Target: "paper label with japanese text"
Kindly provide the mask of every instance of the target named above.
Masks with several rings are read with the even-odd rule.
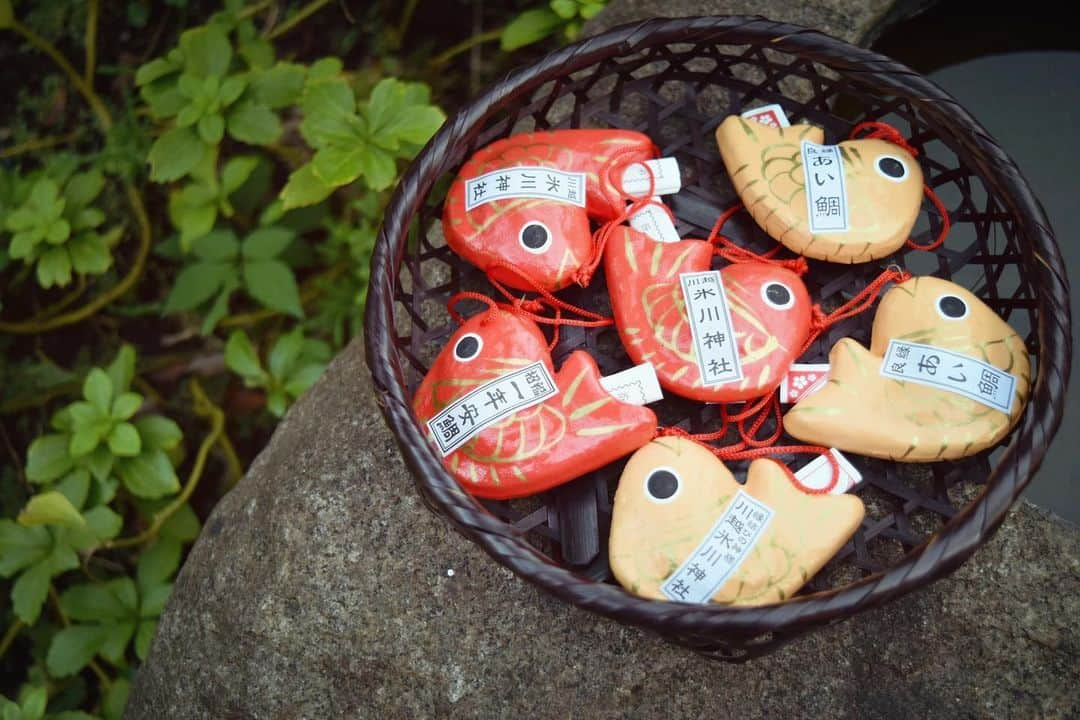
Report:
[[[762,124],[777,128],[785,128],[790,127],[790,123],[783,108],[778,104],[772,104],[746,111],[741,114],[741,117],[755,121]]]
[[[809,490],[821,490],[828,486],[832,479],[832,466],[825,455],[820,455],[793,475]],[[839,450],[832,448],[829,452],[834,456],[840,468],[839,477],[836,483],[827,493],[836,495],[843,494],[863,480],[861,474]]]
[[[889,344],[880,371],[884,376],[937,388],[958,394],[1010,415],[1015,394],[1016,377],[994,366],[966,355],[929,345],[893,339]]]
[[[645,196],[649,191],[649,172],[651,171],[653,183],[652,195],[656,196],[677,194],[681,188],[681,175],[678,160],[672,156],[658,159],[649,160],[631,165],[624,171],[622,179],[622,189],[625,194],[636,197]]]
[[[604,390],[622,402],[638,405],[644,405],[664,399],[663,393],[656,374],[654,366],[650,363],[644,363],[611,375],[601,377],[599,381]]]
[[[550,373],[542,362],[537,362],[506,374],[477,387],[452,403],[428,421],[427,425],[444,457],[463,445],[487,427],[516,412],[540,403],[558,393],[557,387]]]
[[[839,146],[820,145],[804,140],[801,144],[801,149],[805,178],[809,228],[812,233],[831,232],[845,232],[849,229],[848,220],[848,207],[842,158]]]
[[[565,202],[584,208],[586,204],[586,173],[567,172],[551,168],[532,166],[517,166],[494,171],[466,181],[465,210],[469,211],[492,201],[519,198],[548,199]]]
[[[705,386],[717,385],[743,379],[743,373],[735,339],[729,306],[719,270],[693,273],[681,273],[680,281],[702,381]]]
[[[782,379],[779,389],[780,403],[791,404],[796,403],[824,386],[828,380],[830,367],[828,363],[792,363]]]
[[[705,603],[714,595],[739,567],[764,532],[774,513],[772,509],[740,489],[705,538],[694,551],[665,582],[659,590],[670,600],[692,603]]]
[[[659,203],[659,199],[654,197],[652,202],[634,213],[629,219],[630,226],[660,242],[667,243],[679,242],[681,239],[669,214]]]

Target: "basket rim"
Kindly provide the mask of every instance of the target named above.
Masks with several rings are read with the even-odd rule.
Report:
[[[399,182],[386,209],[373,253],[365,318],[365,353],[378,403],[428,506],[513,572],[564,600],[619,621],[676,636],[745,638],[779,630],[794,634],[883,604],[953,571],[993,534],[1036,471],[1062,418],[1072,344],[1067,276],[1051,228],[1042,207],[1015,164],[986,130],[943,89],[899,62],[811,29],[754,16],[700,16],[676,18],[656,18],[619,26],[551,53],[532,65],[516,69],[458,110],[423,148]],[[507,100],[533,92],[547,82],[591,66],[609,57],[632,54],[655,45],[696,42],[763,45],[827,65],[842,75],[856,76],[876,89],[906,100],[941,128],[962,128],[953,138],[964,154],[959,157],[976,171],[1017,222],[1017,237],[1031,249],[1024,262],[1038,293],[1038,374],[1028,404],[1004,454],[993,468],[982,491],[924,543],[888,569],[843,586],[769,605],[746,607],[689,604],[640,598],[615,585],[593,581],[555,563],[461,489],[421,433],[407,396],[401,364],[394,348],[394,287],[405,250],[408,230],[437,178],[457,164],[454,148],[475,139],[487,119]]]

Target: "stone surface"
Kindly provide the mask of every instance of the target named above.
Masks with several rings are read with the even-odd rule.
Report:
[[[857,43],[872,32],[878,23],[894,5],[894,0],[866,0],[862,3],[845,0],[612,0],[604,10],[585,25],[585,34],[595,34],[620,24],[655,17],[676,17],[702,15],[734,15],[763,16],[772,20],[811,27],[843,40]]]
[[[244,480],[216,508],[182,570],[148,659],[140,671],[126,718],[543,717],[878,718],[1073,717],[1080,715],[1080,647],[1076,627],[1080,611],[1080,530],[1021,502],[994,538],[952,576],[886,606],[802,638],[764,658],[739,666],[712,663],[645,633],[563,604],[513,576],[425,509],[373,402],[360,344],[355,342],[333,363],[323,379],[292,409]]]

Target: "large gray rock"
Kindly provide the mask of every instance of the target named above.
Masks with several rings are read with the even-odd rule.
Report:
[[[638,631],[565,605],[513,576],[425,509],[374,404],[360,344],[355,342],[331,366],[322,380],[292,409],[246,477],[216,508],[181,572],[148,659],[139,673],[126,718],[542,717],[867,718],[1071,717],[1080,715],[1077,619],[1080,615],[1080,530],[1023,503],[1017,506],[995,538],[953,576],[896,602],[796,641],[772,655],[738,667],[711,662]]]

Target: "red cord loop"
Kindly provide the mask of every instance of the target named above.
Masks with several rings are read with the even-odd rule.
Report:
[[[726,210],[718,217],[709,234],[707,241],[715,246],[714,253],[731,263],[756,262],[761,262],[786,268],[801,276],[808,272],[808,265],[806,259],[801,256],[790,259],[773,259],[780,249],[780,244],[768,251],[758,254],[737,245],[721,232],[727,221],[745,207],[741,201]]]
[[[882,139],[902,148],[915,158],[919,155],[917,149],[912,146],[895,127],[880,121],[866,121],[855,126],[850,134],[850,138]],[[909,238],[906,244],[913,249],[927,251],[934,250],[943,244],[951,229],[951,223],[948,212],[941,200],[929,186],[924,184],[924,193],[934,206],[942,222],[942,227],[936,239],[925,245],[919,245]]]

